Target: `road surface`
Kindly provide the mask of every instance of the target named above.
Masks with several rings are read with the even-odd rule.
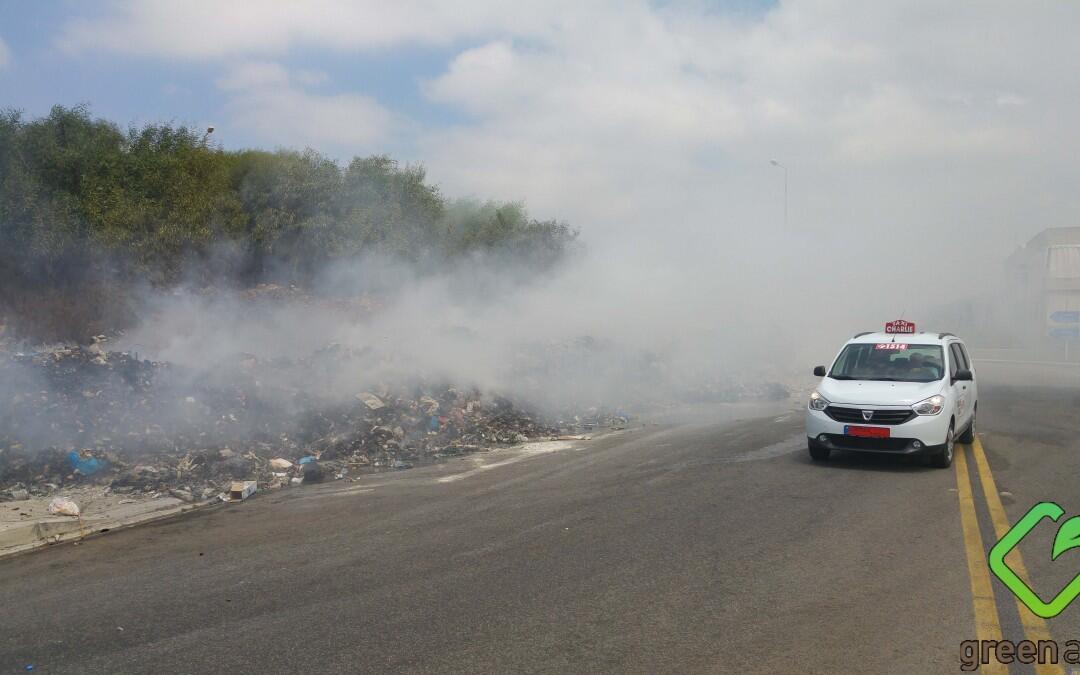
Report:
[[[1015,523],[1035,501],[1055,500],[1071,515],[1080,513],[1080,387],[1018,387],[982,382],[979,449],[966,446],[955,469],[943,470],[888,458],[843,455],[823,465],[809,462],[795,401],[775,410],[745,405],[692,414],[582,443],[545,445],[344,483],[263,494],[251,501],[0,561],[0,672],[16,672],[33,663],[36,672],[148,673],[297,672],[591,672],[930,673],[959,671],[962,641],[998,634],[1013,641],[1047,635],[1059,641],[1080,639],[1080,600],[1049,622],[1023,620],[1011,593],[986,575],[985,552],[996,540],[994,494],[1001,502],[997,525]],[[1049,562],[1052,528],[1025,541],[1020,551],[1036,590],[1051,596],[1080,569],[1080,549]],[[1012,665],[1009,673],[1035,672],[1031,666]]]

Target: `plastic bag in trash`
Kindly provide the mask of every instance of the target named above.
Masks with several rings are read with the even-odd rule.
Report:
[[[82,458],[77,452],[73,451],[68,454],[69,462],[73,470],[85,476],[89,476],[94,474],[106,467],[107,463],[94,457],[86,458]]]
[[[79,506],[72,500],[66,497],[56,497],[49,502],[48,510],[50,514],[56,515],[79,516],[80,512]]]

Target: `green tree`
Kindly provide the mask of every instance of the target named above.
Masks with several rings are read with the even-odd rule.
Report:
[[[555,265],[574,244],[577,233],[560,222],[531,220],[523,204],[462,200],[448,203],[420,165],[402,165],[385,154],[354,159],[345,167],[314,151],[227,151],[209,144],[204,134],[181,125],[155,124],[123,130],[110,121],[93,118],[85,106],[54,107],[46,117],[30,120],[17,111],[0,111],[0,295],[13,291],[57,288],[95,278],[168,284],[180,279],[187,264],[202,257],[213,258],[217,246],[224,243],[247,256],[231,273],[247,283],[269,278],[303,282],[311,279],[329,262],[377,253],[413,263],[450,262],[486,255],[526,272]]]
[[[440,221],[446,207],[438,188],[427,183],[425,171],[421,166],[401,166],[387,155],[353,159],[345,173],[343,185],[342,203],[345,226],[354,245],[350,254],[368,250],[378,250],[415,261],[427,256],[438,242]]]

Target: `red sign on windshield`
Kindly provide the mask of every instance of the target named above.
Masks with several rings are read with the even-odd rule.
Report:
[[[890,334],[894,333],[905,334],[914,334],[916,327],[914,322],[909,322],[901,319],[900,319],[885,323],[885,332]]]
[[[904,343],[878,343],[874,345],[876,350],[905,350],[908,348],[908,344]]]

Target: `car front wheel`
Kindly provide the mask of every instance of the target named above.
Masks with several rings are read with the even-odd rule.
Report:
[[[954,456],[955,443],[954,430],[954,426],[950,424],[944,446],[932,460],[932,465],[938,468],[949,468],[952,464]]]
[[[973,410],[971,419],[969,425],[962,435],[958,438],[961,443],[969,444],[975,442],[976,432],[977,404]]]
[[[812,441],[808,441],[808,447],[809,453],[813,461],[823,462],[828,460],[831,452],[829,448],[819,445]]]

